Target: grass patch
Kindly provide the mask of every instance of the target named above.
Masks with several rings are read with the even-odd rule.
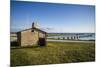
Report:
[[[17,64],[17,66],[22,65],[35,65],[48,64],[52,64],[65,63],[80,62],[81,62],[95,61],[95,43],[91,42],[93,43],[78,43],[80,42],[76,43],[74,43],[68,42],[70,43],[62,42],[48,42],[48,45],[46,47],[42,47],[36,46],[29,48],[20,48],[16,49],[18,48],[14,49],[14,48],[12,49],[11,47],[11,64],[12,66],[16,66]]]

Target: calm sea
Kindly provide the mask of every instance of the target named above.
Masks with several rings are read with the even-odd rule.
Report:
[[[59,34],[63,34],[59,36],[51,36],[47,38],[56,38],[54,39],[61,38],[61,40],[64,36],[66,38],[68,36],[78,35],[79,36],[79,40],[95,40],[95,33],[62,33],[64,34],[60,33]],[[56,34],[58,34],[59,33],[55,33]],[[54,33],[53,33],[53,34],[54,34]]]

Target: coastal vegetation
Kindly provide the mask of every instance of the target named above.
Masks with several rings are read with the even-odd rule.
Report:
[[[28,47],[25,48],[24,46],[24,48],[20,47],[11,47],[11,66],[15,66],[18,65],[16,66],[23,65],[37,65],[48,64],[52,64],[67,63],[71,63],[80,62],[84,62],[95,61],[95,43],[93,42],[89,43],[85,42],[87,43],[77,42],[47,42],[47,46],[43,47],[38,46]]]

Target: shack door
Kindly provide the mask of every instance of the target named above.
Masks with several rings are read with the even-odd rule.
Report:
[[[46,39],[44,38],[39,38],[38,45],[42,46],[46,46],[47,42],[46,44]]]

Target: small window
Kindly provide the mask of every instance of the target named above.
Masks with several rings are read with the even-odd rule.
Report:
[[[32,31],[33,32],[34,32],[33,28]]]

